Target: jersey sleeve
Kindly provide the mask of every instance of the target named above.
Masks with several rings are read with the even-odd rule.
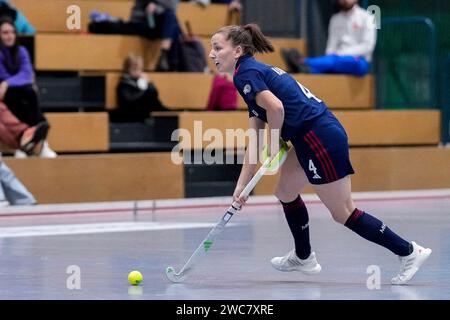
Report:
[[[268,87],[265,82],[262,73],[254,69],[250,69],[238,74],[236,85],[238,86],[238,90],[243,93],[243,99],[247,102],[254,100],[257,93],[264,90],[268,90]]]

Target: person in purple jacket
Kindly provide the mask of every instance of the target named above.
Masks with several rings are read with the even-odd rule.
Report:
[[[36,90],[34,88],[34,73],[29,54],[26,48],[18,44],[17,39],[17,32],[13,21],[6,17],[0,18],[0,101],[4,102],[8,108],[18,119],[31,127],[35,126],[40,123],[48,123],[39,107]],[[48,143],[44,143],[44,146],[40,155],[43,157],[55,157],[56,153],[48,147]],[[24,157],[24,155],[15,153],[20,157]]]

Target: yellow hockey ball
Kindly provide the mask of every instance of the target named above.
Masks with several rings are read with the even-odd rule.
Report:
[[[143,277],[141,273],[138,271],[131,271],[128,276],[128,280],[131,285],[138,285],[143,281]]]

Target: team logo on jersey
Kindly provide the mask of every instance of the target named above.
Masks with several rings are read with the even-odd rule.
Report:
[[[309,170],[314,173],[313,179],[321,179],[321,178],[317,173],[317,169],[314,164],[312,160],[310,158],[309,163]]]
[[[258,113],[254,110],[252,110],[252,113],[257,117],[258,117]]]
[[[245,94],[247,94],[251,92],[251,86],[248,84],[247,83],[244,87],[243,92]]]

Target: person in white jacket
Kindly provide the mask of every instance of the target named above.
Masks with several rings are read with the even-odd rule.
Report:
[[[326,55],[312,58],[304,58],[293,51],[284,51],[283,54],[292,72],[303,72],[317,74],[325,73],[348,74],[362,76],[369,72],[373,53],[376,43],[376,28],[374,22],[374,17],[358,5],[356,0],[339,0],[340,12],[332,16],[329,26],[329,33],[326,50]]]

